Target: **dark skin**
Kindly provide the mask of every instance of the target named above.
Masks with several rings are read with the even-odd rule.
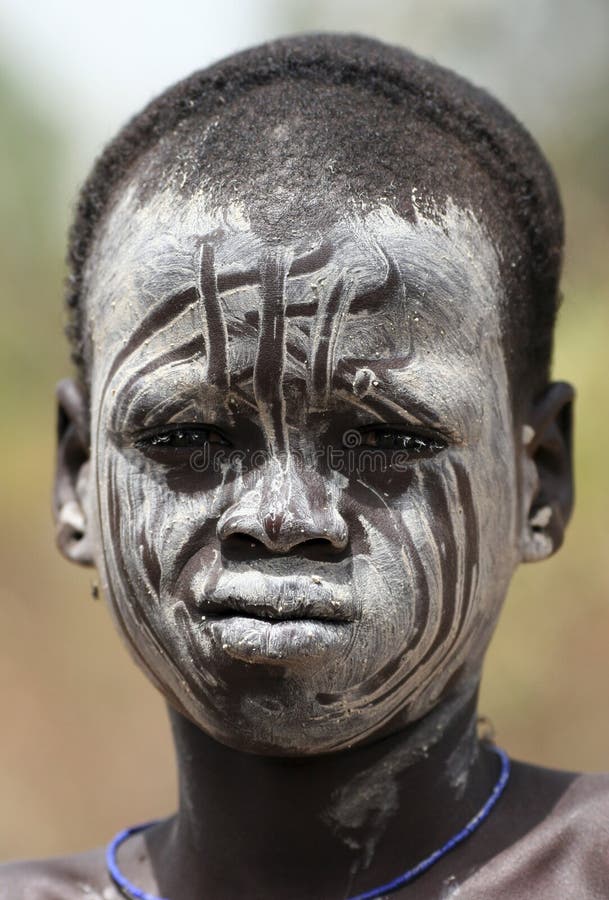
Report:
[[[440,696],[415,718],[405,703],[384,721],[375,721],[337,752],[319,752],[313,739],[307,744],[307,722],[303,722],[304,743],[298,753],[260,745],[259,737],[228,733],[218,741],[218,724],[166,688],[180,777],[178,814],[124,845],[119,858],[122,871],[140,888],[172,900],[228,900],[235,897],[337,900],[377,887],[419,862],[456,833],[482,807],[499,775],[498,757],[476,739],[475,722],[479,667],[472,674],[459,659]],[[520,559],[531,562],[545,557],[559,548],[572,507],[571,444],[572,388],[557,381],[513,411],[510,449],[517,493],[513,507],[521,512]],[[494,813],[479,831],[410,886],[394,893],[396,897],[437,898],[451,882],[461,883],[486,865],[485,896],[502,896],[502,874],[491,865],[498,856],[543,821],[576,777],[515,763],[508,788]],[[90,496],[91,436],[105,419],[78,384],[69,379],[59,384],[59,451],[54,505],[59,549],[67,558],[82,565],[100,565],[100,527],[90,509],[97,502]],[[7,869],[11,899],[28,886],[37,886],[38,896],[51,896],[54,888],[67,900],[80,895],[77,884],[84,881],[100,896],[109,886],[102,849],[81,857],[47,863],[26,863]],[[290,546],[262,544],[246,526],[240,526],[253,540],[241,559],[254,568],[260,560],[288,556],[296,565],[309,564],[319,554],[317,520],[304,518],[302,537]],[[250,680],[234,676],[242,695],[272,687],[275,670],[263,661]],[[373,798],[357,811],[344,813],[340,802],[371,790]],[[134,647],[157,682],[164,677],[147,656],[146,644]],[[516,882],[525,897],[531,873],[524,867]],[[234,534],[225,533],[222,546],[237,556]],[[279,542],[276,521],[266,531]],[[394,791],[396,803],[383,806],[389,791]],[[230,675],[236,664],[222,661]],[[474,884],[467,897],[480,897]],[[525,442],[520,439],[524,425],[528,429]]]
[[[343,897],[351,861],[340,844],[323,845],[319,839],[319,811],[326,807],[329,785],[340,786],[346,774],[372,762],[388,747],[376,746],[331,758],[301,763],[235,754],[213,742],[183,719],[176,724],[179,754],[187,743],[199,770],[192,774],[194,794],[189,800],[189,807],[203,800],[205,809],[197,808],[199,828],[210,822],[213,842],[204,841],[198,848],[177,844],[178,818],[171,818],[142,838],[133,837],[120,854],[121,867],[133,883],[158,895],[178,898],[227,897]],[[397,897],[438,898],[450,878],[458,883],[512,845],[547,816],[576,776],[513,762],[510,785],[499,807],[483,828],[414,883],[392,894]],[[467,801],[455,804],[449,796],[441,823],[434,813],[440,804],[437,777],[444,746],[426,766],[414,766],[409,778],[404,778],[399,795],[411,806],[397,815],[373,870],[353,890],[377,886],[427,855],[443,839],[455,833],[482,804],[496,778],[496,759],[486,752]],[[65,900],[81,896],[76,884],[83,880],[101,894],[111,888],[105,867],[104,850],[100,849],[63,860],[14,864],[5,868],[5,890],[1,897],[19,897],[18,890],[37,886],[40,898],[52,896],[51,890],[59,890]],[[471,900],[487,896],[527,898],[530,873],[526,867],[516,874],[520,893],[501,894],[502,880],[493,881],[492,867],[487,867],[483,890],[464,894]],[[265,789],[263,818],[250,812],[259,808],[260,797],[249,797],[251,769]],[[228,780],[231,789],[220,796],[209,788],[211,771]],[[118,900],[118,893],[103,893],[104,899]],[[239,847],[239,866],[235,865],[235,847]],[[399,743],[402,734],[388,740]],[[292,815],[296,804],[300,815]]]

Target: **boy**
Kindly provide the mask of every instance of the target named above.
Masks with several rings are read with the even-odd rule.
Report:
[[[84,188],[71,241],[70,330],[79,377],[59,384],[60,440],[55,501],[59,546],[68,559],[98,568],[105,595],[129,651],[168,700],[181,778],[177,816],[119,836],[110,851],[4,868],[1,897],[165,897],[171,900],[380,897],[600,897],[609,895],[607,780],[513,763],[476,735],[476,701],[482,661],[513,571],[520,562],[544,559],[559,547],[571,509],[570,386],[548,381],[562,242],[562,216],[554,179],[533,140],[497,102],[445,70],[369,39],[327,35],[285,40],[237,55],[172,88],[132,121],[105,151]]]

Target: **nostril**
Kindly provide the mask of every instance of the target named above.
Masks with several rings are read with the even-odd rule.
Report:
[[[290,553],[293,549],[300,548],[297,552],[303,554],[305,544],[308,548],[307,553],[335,557],[345,550],[348,543],[348,528],[339,514],[325,516],[322,520],[311,513],[309,517],[291,515],[281,508],[279,503],[258,512],[255,508],[232,508],[221,515],[216,526],[217,536],[225,547],[237,550],[260,551],[264,548],[273,553]]]
[[[243,561],[249,559],[274,558],[278,555],[304,558],[314,561],[339,561],[347,555],[349,551],[348,546],[339,546],[326,538],[313,538],[282,546],[277,543],[269,545],[249,534],[241,532],[234,532],[222,539],[222,553],[225,558]]]
[[[260,551],[266,550],[265,544],[260,540],[250,534],[238,532],[234,532],[223,539],[223,544],[226,546],[231,546],[237,549],[256,549]]]
[[[241,532],[234,532],[222,539],[221,546],[222,556],[227,560],[242,561],[255,560],[266,558],[270,558],[275,555],[264,543],[253,536],[249,534]]]
[[[348,551],[347,545],[339,544],[325,538],[314,538],[306,541],[296,546],[294,550],[306,557],[314,560],[335,559],[344,557]]]

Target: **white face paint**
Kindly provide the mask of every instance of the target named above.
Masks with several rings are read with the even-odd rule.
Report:
[[[304,222],[299,246],[255,235],[239,207],[210,211],[201,197],[186,201],[165,193],[142,207],[128,190],[106,220],[85,274],[92,358],[91,379],[93,514],[99,530],[99,569],[114,616],[134,656],[170,701],[204,730],[232,747],[259,752],[306,754],[338,750],[367,739],[400,712],[411,722],[428,712],[447,691],[475,680],[517,557],[517,495],[513,428],[498,309],[503,297],[496,250],[473,215],[448,203],[445,210],[409,223],[386,207],[347,211],[326,234],[313,233]]]

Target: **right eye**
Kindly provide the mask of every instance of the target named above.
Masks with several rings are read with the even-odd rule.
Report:
[[[209,444],[224,446],[231,445],[218,430],[206,426],[194,425],[180,425],[171,427],[156,429],[136,437],[134,441],[135,448],[142,450],[185,449],[194,449]]]
[[[368,446],[380,449],[407,451],[413,459],[433,455],[445,449],[447,444],[445,440],[418,432],[409,432],[399,428],[385,428],[381,427],[362,431],[362,446]]]

